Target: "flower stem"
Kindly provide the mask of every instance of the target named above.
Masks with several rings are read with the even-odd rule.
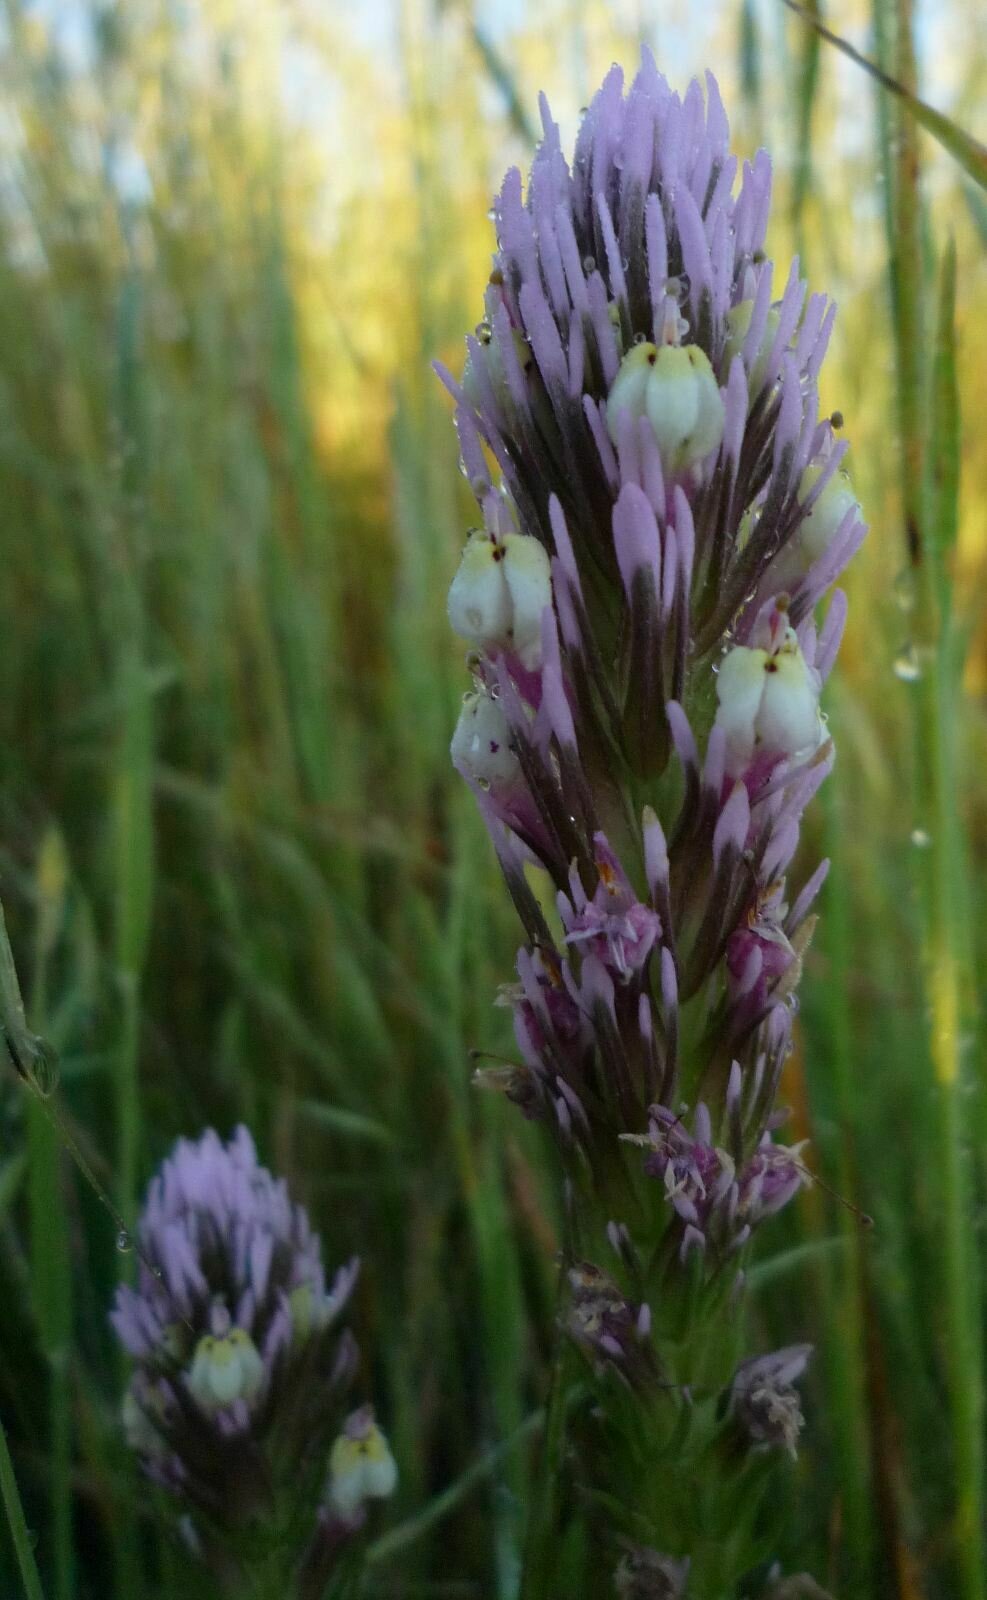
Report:
[[[557,1528],[571,1372],[571,1352],[567,1337],[559,1324],[566,1292],[565,1263],[560,1266],[556,1304],[556,1328],[552,1375],[534,1499],[525,1545],[520,1600],[550,1600],[553,1567],[557,1558]]]

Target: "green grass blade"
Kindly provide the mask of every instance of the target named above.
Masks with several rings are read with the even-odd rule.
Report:
[[[55,1597],[59,1600],[72,1600],[75,1587],[72,1469],[73,1442],[71,1376],[73,1313],[70,1243],[60,1139],[45,1102],[30,1095],[26,1102],[30,1167],[32,1297],[37,1317],[42,1349],[48,1365],[49,1399],[50,1509]],[[54,828],[42,840],[36,876],[37,898],[35,952],[31,1000],[32,1019],[42,1034],[49,1034],[48,1004],[48,971],[63,920],[68,868],[63,841]]]
[[[962,664],[955,648],[950,574],[945,561],[956,535],[959,477],[959,409],[955,372],[955,250],[951,241],[945,250],[941,269],[933,387],[934,410],[929,463],[929,513],[923,551],[925,562],[922,609],[930,667],[920,698],[923,742],[927,755],[933,830],[926,886],[929,904],[928,960],[932,1058],[941,1119],[946,1350],[955,1444],[958,1505],[955,1544],[964,1597],[981,1600],[987,1592],[987,1551],[984,1539],[984,1388],[977,1263],[971,1223],[974,1212],[968,1141],[968,1096],[962,1044],[969,1022],[966,997],[976,992],[970,967],[970,936],[965,924],[964,845],[957,801],[959,774],[954,708]]]
[[[457,1508],[474,1490],[500,1468],[504,1461],[538,1435],[545,1422],[544,1411],[538,1411],[529,1416],[510,1437],[490,1448],[453,1483],[439,1494],[419,1513],[381,1536],[368,1550],[366,1560],[371,1567],[387,1562],[426,1535]]]
[[[921,100],[901,81],[859,52],[847,41],[825,26],[809,8],[798,4],[796,0],[784,0],[785,4],[823,38],[869,74],[888,91],[898,97],[918,123],[940,143],[979,187],[987,189],[987,148],[945,115]]]
[[[0,1488],[16,1558],[27,1600],[45,1600],[21,1501],[3,1423],[0,1419]]]

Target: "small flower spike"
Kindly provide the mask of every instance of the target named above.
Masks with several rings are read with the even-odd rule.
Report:
[[[354,1412],[344,1426],[345,1402],[358,1363],[355,1341],[339,1324],[359,1274],[353,1259],[327,1283],[319,1243],[304,1209],[291,1201],[286,1185],[259,1164],[251,1135],[241,1126],[226,1144],[211,1129],[195,1142],[181,1140],[152,1181],[139,1225],[140,1261],[138,1285],[119,1287],[110,1321],[134,1368],[122,1407],[125,1435],[149,1479],[166,1491],[201,1551],[223,1549],[227,1560],[241,1533],[266,1529],[275,1545],[286,1540],[279,1521],[289,1488],[294,1528],[309,1500],[308,1532],[316,1527],[330,1469],[329,1502],[346,1508],[351,1532],[365,1519],[355,1514],[365,1500],[391,1493],[397,1472],[369,1407]]]

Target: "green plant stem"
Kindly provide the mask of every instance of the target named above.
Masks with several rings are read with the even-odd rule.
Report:
[[[834,1400],[830,1415],[841,1480],[841,1514],[846,1556],[844,1571],[847,1596],[868,1594],[873,1565],[873,1524],[868,1449],[864,1319],[861,1292],[861,1230],[858,1220],[840,1207],[839,1230],[847,1252],[836,1259],[824,1255],[819,1258],[819,1274],[828,1321],[825,1359]],[[854,1050],[849,999],[850,968],[852,956],[852,915],[848,888],[850,872],[843,843],[847,836],[847,819],[839,780],[826,791],[826,846],[832,865],[826,889],[824,928],[830,975],[826,1016],[830,1045],[837,1119],[841,1130],[835,1179],[838,1192],[852,1198],[856,1188],[852,1136],[854,1113]]]
[[[26,1522],[4,1428],[0,1420],[0,1487],[15,1554],[27,1600],[45,1600],[33,1552],[31,1537]]]
[[[887,219],[906,547],[916,586],[915,653],[921,676],[911,700],[919,791],[931,823],[931,846],[921,884],[926,911],[925,975],[931,1021],[930,1050],[939,1115],[938,1164],[941,1175],[944,1354],[950,1398],[956,1494],[955,1550],[961,1600],[986,1600],[987,1560],[983,1529],[983,1379],[973,1254],[969,1247],[971,1203],[962,1135],[963,1080],[960,1044],[967,938],[963,928],[962,849],[953,704],[959,681],[955,652],[949,573],[944,557],[955,537],[959,421],[952,364],[954,259],[948,249],[944,269],[930,449],[923,406],[928,384],[920,170],[917,129],[909,113],[897,105],[891,135],[882,106],[882,156],[889,199]],[[911,0],[876,0],[874,15],[881,64],[892,58],[897,79],[910,90],[915,80]]]
[[[72,1600],[76,1588],[73,1529],[71,1352],[73,1323],[69,1226],[59,1138],[47,1104],[32,1094],[25,1099],[30,1163],[30,1250],[33,1299],[38,1319],[41,1341],[48,1366],[48,1393],[52,1559],[56,1600]],[[31,1020],[42,1036],[48,1034],[48,962],[61,928],[67,870],[61,836],[53,829],[45,836],[39,857],[34,969],[31,996]]]
[[[50,1483],[50,1507],[54,1593],[61,1600],[72,1600],[74,1585],[71,1386],[70,1377],[71,1320],[71,1287],[67,1225],[61,1184],[62,1178],[58,1137],[44,1106],[32,1096],[26,1098],[30,1160],[31,1242],[33,1292],[48,1371],[48,1392]]]
[[[552,1376],[546,1415],[545,1435],[542,1444],[525,1547],[520,1600],[550,1600],[552,1593],[552,1573],[558,1538],[558,1509],[561,1486],[571,1370],[571,1350],[567,1337],[560,1327],[557,1314]],[[566,1288],[565,1264],[560,1267],[556,1310],[561,1314]]]
[[[933,824],[927,885],[929,942],[927,968],[931,1017],[931,1051],[939,1109],[943,1215],[942,1221],[945,1342],[955,1456],[957,1504],[955,1543],[963,1600],[982,1600],[987,1592],[987,1565],[983,1529],[984,1450],[983,1437],[984,1400],[975,1252],[970,1248],[972,1201],[964,1136],[964,1078],[961,1055],[963,976],[966,942],[963,932],[960,825],[956,809],[958,779],[952,717],[956,672],[951,659],[952,631],[949,615],[940,613],[940,631],[919,699],[922,744],[928,764]],[[936,606],[934,562],[925,563],[926,606]]]

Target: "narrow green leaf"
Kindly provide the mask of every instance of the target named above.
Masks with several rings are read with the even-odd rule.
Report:
[[[394,1145],[395,1139],[393,1131],[373,1118],[337,1105],[303,1098],[297,1105],[298,1111],[311,1122],[349,1138],[361,1139],[383,1145]]]
[[[27,1600],[45,1600],[33,1552],[31,1536],[27,1526],[7,1442],[5,1431],[0,1421],[0,1487],[12,1540]]]
[[[956,300],[956,253],[954,240],[950,237],[944,250],[940,275],[938,315],[933,370],[933,416],[930,446],[931,502],[927,534],[927,547],[940,568],[941,601],[948,599],[949,575],[942,566],[943,558],[956,542],[959,521],[960,422],[956,364],[955,304]]]
[[[511,1436],[487,1451],[452,1484],[433,1499],[422,1512],[381,1536],[368,1550],[366,1559],[369,1566],[382,1564],[407,1548],[431,1530],[462,1503],[473,1490],[493,1474],[501,1464],[544,1427],[545,1411],[539,1410],[528,1417]]]
[[[848,1237],[844,1235],[808,1241],[759,1262],[749,1269],[746,1276],[747,1285],[751,1293],[755,1293],[778,1280],[798,1271],[804,1266],[822,1257],[842,1252],[847,1247]]]
[[[886,89],[901,99],[921,126],[938,141],[981,188],[987,189],[987,148],[949,118],[920,99],[902,83],[859,52],[847,41],[832,31],[797,0],[784,0],[785,4],[822,37],[868,73]]]

